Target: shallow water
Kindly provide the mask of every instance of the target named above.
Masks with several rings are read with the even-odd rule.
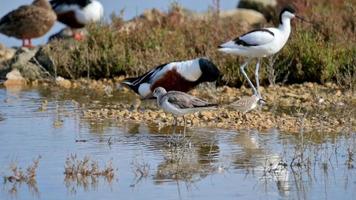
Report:
[[[297,134],[280,133],[276,130],[260,133],[253,130],[231,130],[187,128],[186,138],[181,137],[181,126],[176,129],[177,134],[172,134],[172,127],[160,127],[154,124],[142,124],[103,120],[89,121],[82,118],[82,110],[86,108],[129,101],[133,96],[129,98],[118,95],[107,97],[83,91],[67,92],[55,89],[31,89],[19,91],[10,91],[0,88],[0,176],[11,176],[10,164],[14,163],[26,169],[36,157],[41,156],[35,184],[31,186],[27,184],[1,183],[0,199],[158,199],[309,199],[352,199],[356,195],[355,150],[356,138],[355,133],[321,134]],[[80,158],[87,156],[99,162],[101,168],[110,160],[116,170],[114,179],[109,181],[103,177],[90,177],[76,181],[65,179],[64,170],[65,161],[71,154],[75,154]]]

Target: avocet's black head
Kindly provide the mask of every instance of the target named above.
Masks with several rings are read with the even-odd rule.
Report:
[[[296,16],[295,12],[296,13],[293,7],[289,6],[285,6],[287,7],[284,7],[280,13],[279,20],[280,20],[280,24],[283,24],[283,18],[287,18],[291,19],[295,17],[296,17]]]
[[[77,3],[81,8],[85,7],[91,3],[92,3],[92,0],[77,0]]]
[[[199,65],[202,72],[202,75],[199,80],[202,82],[206,81],[211,82],[216,81],[220,75],[220,71],[219,70],[215,64],[209,60],[205,58],[200,58],[199,61]]]

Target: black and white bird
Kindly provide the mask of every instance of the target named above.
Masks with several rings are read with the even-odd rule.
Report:
[[[141,76],[135,78],[131,78],[125,79],[122,83],[130,88],[139,95],[143,98],[151,98],[153,90],[158,87],[162,87],[169,91],[173,90],[178,91],[187,92],[192,89],[199,84],[205,82],[212,82],[217,80],[220,75],[220,71],[214,63],[209,60],[205,58],[198,58],[196,59],[178,62],[172,62],[164,64],[154,68]]]
[[[243,64],[240,67],[241,72],[248,82],[250,86],[253,90],[255,96],[262,98],[259,89],[259,74],[260,62],[261,58],[273,55],[274,54],[281,50],[288,40],[291,32],[291,20],[295,17],[303,19],[295,14],[295,10],[290,7],[285,7],[281,12],[279,17],[280,21],[278,28],[265,28],[253,30],[238,37],[219,46],[219,51],[226,53],[247,57],[247,61]],[[255,74],[257,89],[256,88],[248,77],[244,69],[253,58],[257,58]]]
[[[104,14],[104,9],[102,5],[99,1],[95,0],[51,0],[50,2],[53,9],[56,12],[58,20],[59,21],[73,29],[78,29],[82,28],[86,25],[91,22],[95,22],[100,21]],[[81,40],[83,36],[78,32],[74,31],[74,39]]]
[[[153,96],[157,98],[157,105],[161,108],[166,112],[173,114],[175,121],[175,126],[176,124],[176,118],[179,117],[183,117],[184,121],[184,126],[186,125],[186,121],[184,117],[184,115],[194,113],[203,110],[216,108],[217,104],[210,103],[193,96],[190,95],[186,93],[178,91],[171,91],[167,92],[163,87],[156,87],[153,93]]]

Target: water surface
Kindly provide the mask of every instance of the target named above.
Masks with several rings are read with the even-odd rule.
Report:
[[[132,123],[110,120],[101,120],[89,121],[82,118],[83,109],[118,103],[126,103],[131,99],[117,94],[112,97],[104,97],[88,91],[66,91],[53,88],[51,89],[30,89],[19,91],[0,90],[0,176],[11,176],[10,164],[15,163],[23,168],[29,166],[36,157],[41,156],[35,185],[6,183],[1,186],[0,193],[1,199],[174,199],[345,199],[352,199],[356,195],[355,150],[356,138],[355,133],[316,134],[295,134],[281,133],[276,130],[261,133],[254,130],[232,130],[188,128],[186,139],[181,136],[182,127],[178,127],[176,134],[172,134],[172,127],[160,127],[156,124]],[[64,168],[66,158],[75,153],[79,159],[87,156],[99,162],[101,168],[110,160],[116,170],[114,179],[109,181],[103,177],[89,177],[80,182],[65,179]],[[145,172],[144,177],[139,171]]]

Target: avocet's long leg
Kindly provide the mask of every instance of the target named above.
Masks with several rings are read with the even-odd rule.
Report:
[[[248,77],[244,69],[245,69],[245,68],[248,64],[250,62],[251,58],[249,58],[245,63],[240,66],[240,70],[241,72],[247,80],[251,88],[252,88],[255,95],[258,95],[258,93],[255,87],[252,83],[250,79]]]
[[[257,90],[257,94],[260,99],[261,97],[259,86],[260,88],[259,79],[259,71],[261,58],[258,58],[257,60],[255,74],[256,84]]]

